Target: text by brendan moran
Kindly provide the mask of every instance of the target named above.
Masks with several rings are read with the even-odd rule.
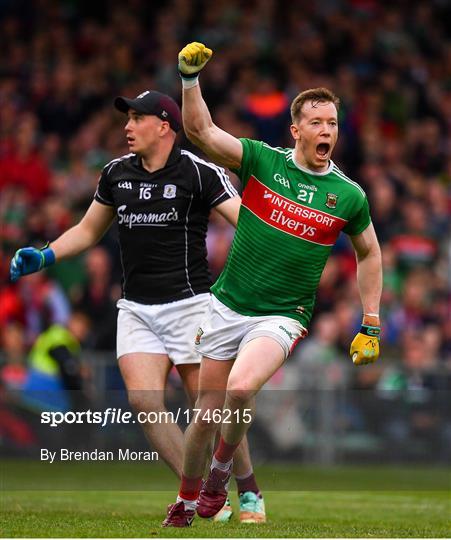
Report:
[[[128,449],[119,449],[116,451],[104,451],[96,449],[89,451],[73,451],[66,448],[62,448],[57,451],[52,451],[42,448],[40,457],[41,461],[46,461],[50,463],[54,463],[54,461],[158,461],[159,457],[158,453],[154,451],[135,451]]]

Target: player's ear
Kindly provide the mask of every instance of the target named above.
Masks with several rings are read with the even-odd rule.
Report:
[[[171,128],[169,122],[165,121],[162,121],[160,128],[160,135],[163,136],[167,134]]]
[[[300,131],[298,127],[294,124],[293,123],[290,127],[291,134],[295,141],[296,140],[300,140],[301,136],[300,135]]]

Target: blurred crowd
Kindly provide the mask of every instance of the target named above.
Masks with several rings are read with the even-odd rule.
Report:
[[[32,346],[50,325],[70,328],[74,316],[83,315],[83,329],[74,337],[87,350],[114,350],[116,303],[121,293],[121,270],[114,225],[98,246],[81,256],[11,284],[8,280],[9,261],[16,249],[27,245],[42,246],[78,221],[92,200],[101,168],[110,160],[128,152],[123,130],[125,118],[111,107],[115,95],[135,96],[149,87],[170,94],[180,103],[181,89],[176,64],[178,50],[188,41],[202,41],[214,50],[214,57],[201,76],[203,93],[216,123],[232,134],[264,140],[274,146],[291,146],[289,104],[299,91],[316,86],[330,87],[341,99],[339,140],[333,160],[366,190],[383,254],[384,270],[382,358],[374,368],[358,372],[357,387],[404,385],[428,385],[428,373],[451,373],[451,332],[448,264],[451,163],[451,81],[450,4],[443,0],[394,0],[388,4],[374,0],[324,0],[320,2],[261,0],[239,0],[149,2],[144,0],[80,2],[73,0],[3,0],[0,4],[0,255],[0,312],[1,376],[4,384],[20,386],[25,377]],[[310,338],[298,348],[293,366],[307,362],[329,362],[344,355],[360,322],[361,308],[355,278],[355,260],[348,238],[341,236],[322,277]],[[233,235],[230,227],[214,215],[207,238],[212,276],[217,278],[224,264]],[[181,134],[179,144],[197,152]]]

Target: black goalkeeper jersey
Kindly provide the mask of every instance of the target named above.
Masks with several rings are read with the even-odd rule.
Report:
[[[129,154],[112,161],[105,166],[100,177],[95,197],[96,202],[114,207],[118,224],[119,240],[123,270],[123,298],[145,304],[159,304],[178,300],[209,291],[211,280],[207,260],[206,237],[209,213],[212,208],[237,194],[224,169],[206,161],[187,151],[174,147],[164,168],[151,173],[142,167],[141,158],[134,154]]]

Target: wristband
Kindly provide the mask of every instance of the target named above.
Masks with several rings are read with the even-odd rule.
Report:
[[[41,268],[47,267],[54,264],[56,259],[54,251],[49,247],[49,242],[47,242],[40,250],[42,261]]]
[[[189,75],[190,74],[185,74],[180,71],[179,70],[179,74],[181,78],[183,88],[186,89],[191,88],[199,84],[198,80],[199,76],[199,72]]]
[[[375,326],[363,325],[362,324],[360,331],[361,334],[366,335],[370,337],[375,337],[379,338],[381,330],[380,327]]]

